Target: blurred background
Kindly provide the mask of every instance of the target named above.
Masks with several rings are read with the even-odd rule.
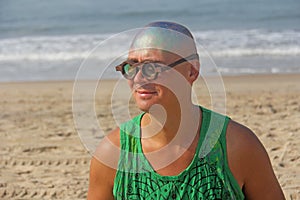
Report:
[[[48,80],[73,80],[80,65],[92,49],[98,44],[114,34],[143,26],[151,21],[160,20],[167,20],[182,23],[191,29],[197,41],[212,57],[222,74],[238,75],[243,74],[300,73],[300,1],[296,0],[255,0],[251,1],[229,0],[206,0],[202,1],[192,0],[175,2],[171,0],[140,1],[136,0],[127,1],[105,0],[54,0],[50,1],[38,0],[21,0],[17,1],[5,0],[0,0],[0,82]],[[91,66],[91,73],[86,73],[85,78],[90,79],[98,78],[92,73],[95,68],[104,67],[105,60],[114,59],[109,51],[101,52],[95,59],[94,66]],[[117,78],[118,74],[112,71],[105,74],[104,79]],[[111,44],[112,50],[117,49],[124,44],[121,40]]]

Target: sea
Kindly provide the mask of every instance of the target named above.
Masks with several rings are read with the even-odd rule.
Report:
[[[186,26],[191,30],[197,43],[201,47],[200,57],[205,54],[211,60],[201,64],[201,73],[210,74],[218,73],[223,75],[300,73],[300,0],[254,0],[250,1],[240,0],[154,0],[150,1],[134,0],[121,1],[117,0],[53,0],[49,1],[41,0],[0,0],[0,82],[31,81],[74,80],[79,76],[84,79],[115,79],[120,78],[120,74],[114,71],[114,64],[125,58],[126,51],[135,31],[150,22],[163,20],[177,22]]]

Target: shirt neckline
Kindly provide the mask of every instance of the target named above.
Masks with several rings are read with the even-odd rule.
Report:
[[[146,164],[148,169],[150,169],[150,172],[155,176],[161,179],[166,180],[176,180],[185,175],[196,162],[199,157],[199,153],[200,147],[201,147],[207,131],[206,132],[207,122],[207,114],[204,109],[200,106],[199,107],[202,115],[200,131],[199,132],[200,136],[198,142],[194,157],[193,158],[189,165],[182,171],[179,174],[170,176],[164,175],[162,175],[156,172],[149,161],[144,154],[142,147],[141,138],[141,129],[138,130],[138,133],[139,137],[137,143],[139,152],[142,154],[142,157]],[[139,125],[141,128],[141,120],[145,113],[142,113],[139,118]]]

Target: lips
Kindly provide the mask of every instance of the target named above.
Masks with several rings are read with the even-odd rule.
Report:
[[[142,94],[154,94],[157,92],[153,91],[149,91],[141,90],[136,90],[137,93]]]
[[[152,84],[134,84],[133,87],[133,89],[136,95],[141,98],[145,100],[147,99],[151,99],[153,96],[158,94],[158,93],[154,85]]]
[[[156,91],[144,90],[136,90],[136,92],[137,96],[138,96],[143,99],[146,100],[146,99],[150,99],[155,95],[158,93]]]

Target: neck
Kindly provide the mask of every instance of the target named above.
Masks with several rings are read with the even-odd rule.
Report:
[[[164,109],[164,107],[157,105],[152,106],[152,107],[148,113],[146,113],[142,120],[142,137],[147,140],[158,141],[163,145],[168,144],[176,135],[176,139],[179,141],[185,141],[188,136],[194,137],[197,131],[191,131],[195,125],[198,131],[200,115],[199,108],[191,103],[185,104],[180,109],[180,105],[169,108]],[[181,138],[185,138],[184,140]]]

